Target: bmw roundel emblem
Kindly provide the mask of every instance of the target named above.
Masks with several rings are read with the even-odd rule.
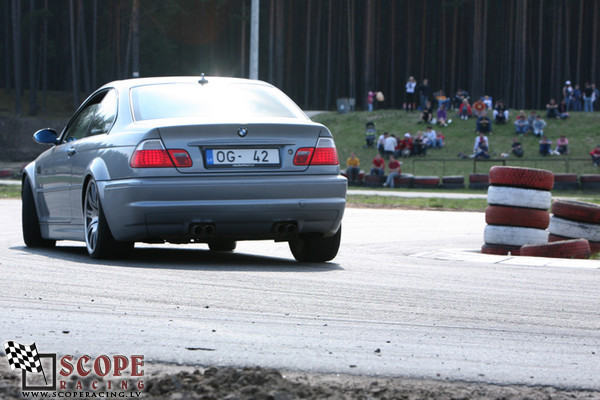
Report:
[[[238,135],[241,137],[245,137],[248,133],[248,132],[247,128],[243,127],[242,127],[238,129]]]

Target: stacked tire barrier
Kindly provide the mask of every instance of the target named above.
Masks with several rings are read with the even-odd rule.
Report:
[[[532,244],[540,244],[549,242],[547,229],[550,221],[551,192],[554,182],[554,176],[552,172],[538,169],[494,166],[489,171],[488,206],[486,210],[486,226],[484,232],[484,244],[481,249],[481,253],[504,255],[508,254],[519,255],[522,246]]]
[[[584,239],[588,241],[590,250],[593,253],[600,252],[600,205],[585,202],[562,200],[555,200],[552,205],[552,213],[548,230],[550,234],[549,239],[550,242],[563,241],[571,239]]]

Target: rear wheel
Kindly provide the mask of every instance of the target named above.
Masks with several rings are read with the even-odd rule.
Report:
[[[332,260],[337,255],[341,240],[341,225],[337,232],[332,237],[325,237],[321,234],[315,233],[300,234],[298,238],[294,239],[289,242],[289,246],[292,253],[296,260],[300,262],[324,262]]]
[[[236,241],[232,241],[220,240],[218,241],[212,241],[208,243],[209,248],[211,251],[226,252],[230,252],[236,249]]]
[[[84,206],[85,234],[86,246],[90,257],[97,259],[117,258],[122,257],[130,253],[134,246],[134,242],[126,242],[116,241],[112,235],[108,226],[100,201],[97,184],[94,180],[90,180],[86,188]]]
[[[24,243],[29,247],[42,247],[47,248],[55,246],[55,240],[44,239],[41,234],[40,225],[33,195],[33,191],[31,187],[30,183],[27,179],[23,182],[22,195],[22,228]]]

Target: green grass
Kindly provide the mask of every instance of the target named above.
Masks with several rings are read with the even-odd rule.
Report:
[[[0,185],[0,199],[11,198],[20,198],[21,194],[21,185]]]
[[[524,158],[509,157],[501,160],[500,154],[509,152],[514,134],[514,118],[517,111],[511,110],[510,121],[504,125],[493,124],[493,133],[490,137],[490,151],[493,161],[475,162],[471,159],[461,159],[456,155],[460,152],[471,154],[475,137],[475,120],[462,121],[450,111],[449,115],[453,122],[447,127],[433,126],[445,135],[445,145],[443,149],[430,149],[425,157],[411,157],[402,159],[404,173],[439,176],[464,175],[466,182],[470,173],[487,173],[492,165],[507,165],[545,169],[558,173],[596,174],[600,173],[591,163],[589,153],[596,145],[600,144],[600,113],[572,113],[571,117],[565,120],[551,120],[544,117],[548,124],[545,130],[546,136],[552,140],[554,149],[556,140],[562,134],[566,135],[570,143],[568,156],[540,156],[538,150],[538,138],[530,134],[520,139],[525,149]],[[342,168],[345,168],[346,159],[352,151],[356,152],[361,161],[361,167],[368,172],[371,167],[371,161],[377,152],[374,148],[365,149],[365,124],[369,121],[373,121],[377,129],[377,136],[387,131],[401,138],[407,131],[414,135],[418,131],[425,131],[426,125],[418,123],[420,112],[409,113],[399,110],[381,110],[370,113],[366,112],[356,112],[345,114],[330,112],[315,115],[312,119],[325,125],[330,129],[335,138]],[[538,111],[541,115],[545,116],[545,112]]]

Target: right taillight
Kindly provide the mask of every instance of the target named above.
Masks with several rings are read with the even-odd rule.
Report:
[[[319,138],[316,148],[301,148],[297,150],[294,159],[294,165],[339,165],[339,160],[333,139],[329,138]]]

